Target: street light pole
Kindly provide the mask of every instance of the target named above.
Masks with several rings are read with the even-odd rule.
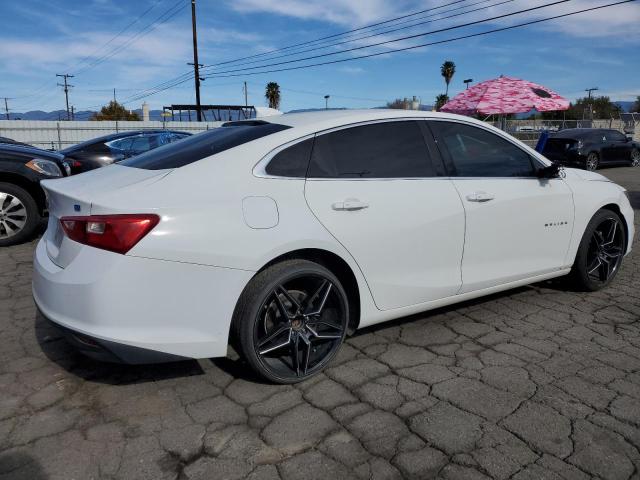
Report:
[[[200,65],[198,62],[197,39],[196,20],[196,0],[191,0],[192,24],[193,50],[193,59],[194,73],[195,89],[196,101],[197,115],[197,119],[199,122],[202,121],[201,107],[200,96],[200,82],[199,69]]]
[[[591,101],[591,97],[592,91],[596,91],[600,89],[597,87],[593,87],[591,88],[585,89],[586,92],[588,92],[588,101],[590,113],[590,120],[593,120],[593,107]]]
[[[468,79],[463,80],[463,82],[466,86],[466,90],[467,89],[469,88],[469,84],[474,81],[473,80],[473,79],[470,78]]]
[[[326,95],[324,96],[325,102],[325,109],[328,109],[328,100],[330,97],[330,95]]]

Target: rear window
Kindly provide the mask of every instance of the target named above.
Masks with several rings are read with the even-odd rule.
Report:
[[[157,170],[177,168],[184,166],[210,156],[249,142],[292,127],[273,123],[252,121],[245,124],[238,122],[224,124],[220,127],[184,139],[179,142],[172,143],[144,153],[133,158],[120,162],[120,165],[150,170]]]

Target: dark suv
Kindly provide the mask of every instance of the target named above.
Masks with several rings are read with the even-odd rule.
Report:
[[[550,136],[546,143],[542,153],[550,160],[568,166],[578,166],[590,170],[596,170],[600,165],[617,164],[625,164],[635,166],[640,165],[640,145],[616,130],[608,129],[566,129]]]
[[[182,139],[191,135],[190,133],[166,130],[146,130],[142,131],[130,131],[117,133],[95,138],[67,148],[60,151],[69,163],[73,174],[79,173],[108,165]]]

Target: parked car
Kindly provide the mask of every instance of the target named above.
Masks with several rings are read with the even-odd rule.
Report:
[[[294,383],[317,373],[331,361],[348,333],[362,327],[567,274],[578,289],[597,290],[610,284],[632,244],[635,217],[624,189],[596,173],[558,167],[527,146],[494,127],[467,117],[428,112],[393,110],[343,111],[286,114],[268,121],[232,122],[169,146],[128,159],[115,166],[55,182],[42,182],[52,202],[48,229],[34,253],[33,298],[44,316],[62,328],[81,351],[96,358],[134,363],[226,356],[229,340],[258,374],[272,382]]]
[[[619,131],[610,129],[578,129],[563,130],[551,136],[546,143],[543,153],[549,160],[565,165],[576,166],[593,171],[602,165],[625,164],[635,166],[640,165],[640,143],[634,141]]]
[[[46,207],[45,194],[39,184],[40,180],[62,177],[68,175],[70,170],[62,155],[46,151],[33,147],[8,144],[1,144],[0,149],[0,247],[19,243],[30,237],[41,222],[42,218],[46,215]]]
[[[70,165],[73,174],[79,173],[121,161],[159,147],[182,139],[191,135],[191,133],[167,130],[146,130],[142,131],[128,131],[108,135],[89,140],[64,149],[60,151],[66,158]]]
[[[29,146],[29,147],[32,146],[22,142],[20,142],[15,140],[7,137],[0,137],[0,144],[9,144],[16,145]]]

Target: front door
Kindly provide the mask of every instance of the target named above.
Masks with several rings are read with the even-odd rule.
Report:
[[[464,209],[451,180],[436,176],[421,127],[417,121],[389,121],[349,127],[316,136],[305,189],[305,194],[309,207],[322,224],[351,254],[362,270],[377,306],[383,310],[418,304],[456,294],[461,285],[460,265],[464,239]]]
[[[555,271],[562,268],[569,245],[574,220],[572,192],[562,179],[538,179],[534,171],[541,166],[525,150],[503,137],[487,129],[465,123],[438,121],[431,121],[431,125],[453,181],[463,203],[466,215],[466,230],[462,272],[463,283],[460,294],[507,283]]]

